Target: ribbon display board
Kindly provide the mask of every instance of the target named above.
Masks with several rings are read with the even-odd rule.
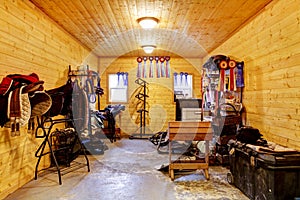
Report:
[[[148,78],[146,77],[153,78],[159,78],[163,77],[170,78],[171,71],[170,64],[170,56],[160,56],[162,57],[156,56],[152,56],[148,57],[144,56],[145,57],[138,57],[137,60],[137,64],[138,64],[137,68],[137,72],[136,74],[137,78]],[[155,61],[155,65],[154,67],[154,63]]]
[[[226,56],[221,55],[217,55],[212,58],[213,63],[216,65],[219,71],[219,80],[217,90],[220,91],[236,91],[238,86],[239,87],[244,87],[244,83],[243,72],[244,62],[237,62],[233,60]],[[227,77],[229,78],[227,80],[226,76]]]

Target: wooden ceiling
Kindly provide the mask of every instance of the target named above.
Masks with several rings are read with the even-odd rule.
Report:
[[[220,45],[266,6],[271,0],[74,0],[70,1],[58,0],[31,0],[31,2],[69,33],[97,55],[100,57],[117,57],[122,55],[135,56],[140,56],[145,55],[140,46],[149,44],[158,46],[152,55],[177,55],[188,58],[202,57]],[[137,22],[137,18],[148,16],[157,17],[160,21],[156,28],[149,30],[143,30]]]

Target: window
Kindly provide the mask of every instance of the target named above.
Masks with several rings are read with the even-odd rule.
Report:
[[[112,103],[118,103],[127,102],[128,100],[128,95],[127,91],[128,87],[128,73],[120,72],[116,73],[118,74],[109,74],[108,76],[109,94],[109,102]]]
[[[192,98],[193,96],[193,77],[187,73],[182,72],[180,73],[174,73],[174,91],[175,97],[176,99],[183,98]]]

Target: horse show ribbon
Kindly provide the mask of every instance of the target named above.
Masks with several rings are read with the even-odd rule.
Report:
[[[222,60],[218,65],[219,65],[220,73],[219,78],[218,91],[224,91],[226,90],[225,86],[226,88],[225,81],[225,70],[227,69],[228,65],[226,60]]]
[[[229,87],[228,87],[230,91],[236,91],[236,81],[235,72],[236,62],[234,60],[230,60],[229,59],[228,64],[230,70],[229,83]]]
[[[125,85],[124,80],[124,72],[120,72],[120,74],[122,78],[123,86]]]
[[[145,55],[143,58],[144,62],[144,66],[142,76],[143,78],[147,78],[147,64],[146,60],[147,62],[147,58]]]
[[[160,59],[159,59],[161,63],[161,77],[165,77],[165,69],[164,64],[165,58],[164,57],[160,57]]]
[[[118,76],[117,80],[119,81],[117,81],[119,86],[120,82],[120,78],[121,72],[117,72],[117,76]]]
[[[189,85],[188,80],[188,73],[186,72],[184,73],[185,77],[185,85],[188,86]]]
[[[142,64],[141,64],[143,59],[140,57],[138,57],[137,60],[138,64],[137,73],[137,78],[141,78],[141,73],[142,69],[140,68],[142,68]]]
[[[155,56],[156,66],[156,77],[159,78],[160,78],[160,70],[159,61],[159,57],[157,56]]]
[[[178,73],[176,72],[174,72],[174,85],[177,86],[178,84],[178,80],[176,79],[178,79],[177,75],[178,77]]]
[[[182,86],[182,81],[184,73],[185,72],[180,72],[180,86]]]
[[[166,77],[169,78],[170,78],[170,70],[171,72],[170,65],[170,56],[166,56],[165,58],[166,62]]]
[[[150,63],[149,74],[149,78],[153,78],[154,74],[154,72],[152,71],[154,71],[153,67],[153,63],[152,62],[154,58],[151,56],[149,57]]]
[[[237,87],[244,87],[244,79],[243,74],[244,62],[242,61],[243,62],[239,62],[236,64],[237,68],[237,72],[236,83]]]
[[[126,71],[123,75],[123,78],[124,86],[127,86],[128,84],[128,74]]]

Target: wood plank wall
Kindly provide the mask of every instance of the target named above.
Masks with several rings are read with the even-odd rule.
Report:
[[[144,80],[149,83],[148,88],[147,108],[150,112],[147,116],[147,133],[154,133],[167,130],[168,122],[175,120],[175,104],[173,96],[173,78],[145,78]],[[107,78],[108,74],[114,74],[118,72],[129,72],[128,89],[129,102],[125,104],[126,110],[123,112],[121,122],[127,125],[121,127],[123,133],[129,135],[136,132],[139,126],[139,114],[136,107],[137,100],[135,96],[136,89],[140,86],[135,83],[136,77],[137,64],[136,57],[120,57],[115,59],[109,58],[99,58],[100,65],[99,63],[101,74],[101,87],[106,88],[108,87]],[[174,72],[186,72],[193,75],[193,94],[195,98],[201,98],[201,78],[200,69],[202,64],[200,59],[187,59],[179,57],[173,58],[171,56],[170,63],[172,76]],[[106,89],[106,94],[103,95],[101,99],[101,109],[102,109],[109,104],[108,99],[108,93]]]
[[[300,150],[299,98],[300,54],[300,24],[300,5],[297,0],[281,1],[276,0],[251,21],[241,30],[209,55],[220,53],[234,57],[238,60],[244,60],[246,64],[246,87],[244,91],[244,104],[247,110],[247,123],[260,129],[265,138],[283,145]],[[119,58],[111,63],[104,58],[98,59],[85,48],[57,26],[27,0],[21,1],[2,0],[0,7],[0,78],[12,73],[28,74],[32,72],[37,72],[41,79],[45,81],[45,88],[50,89],[65,83],[68,65],[76,66],[82,64],[88,64],[93,68],[99,65],[101,72],[103,89],[107,86],[107,74],[122,71],[127,71],[131,74],[129,82],[130,86],[129,91],[131,95],[136,88],[134,83],[137,63],[135,58]],[[33,154],[41,141],[26,133],[26,130],[22,129],[21,136],[11,138],[8,129],[0,128],[0,199],[4,197],[33,178],[36,159]],[[149,100],[152,107],[149,127],[154,131],[166,130],[166,123],[161,123],[175,118],[175,105],[172,101],[173,96],[171,94],[172,80],[149,80]],[[202,61],[195,61],[200,65],[192,65],[183,59],[174,60],[170,61],[172,70],[190,72],[196,75],[199,71]],[[132,105],[127,105],[127,110],[123,119],[125,123],[135,124],[133,115],[134,110]],[[200,80],[196,79],[194,83],[195,96],[200,98]],[[101,100],[101,107],[108,105],[106,93]],[[123,131],[130,133],[137,127],[134,125]],[[163,93],[169,97],[165,102],[161,101]],[[48,165],[47,160],[43,164]]]
[[[268,6],[257,16],[248,23],[237,33],[230,38],[222,45],[209,54],[211,55],[218,54],[230,55],[238,60],[245,60],[245,84],[243,102],[247,112],[247,124],[258,128],[266,139],[282,145],[300,150],[300,19],[300,5],[298,0],[291,0],[285,1],[275,0]]]
[[[0,7],[0,79],[9,74],[19,73],[20,74],[29,74],[33,72],[37,73],[41,80],[45,81],[45,89],[51,89],[64,84],[67,79],[67,75],[68,65],[77,66],[81,64],[87,64],[97,70],[98,58],[77,42],[35,7],[27,0],[21,1],[1,0]],[[10,137],[10,130],[6,128],[0,128],[0,199],[2,199],[10,193],[14,191],[34,177],[34,169],[37,160],[34,155],[36,150],[42,141],[41,139],[36,139],[33,134],[28,134],[24,127],[21,131],[21,136],[15,137]],[[49,160],[45,159],[41,166],[49,164]]]

